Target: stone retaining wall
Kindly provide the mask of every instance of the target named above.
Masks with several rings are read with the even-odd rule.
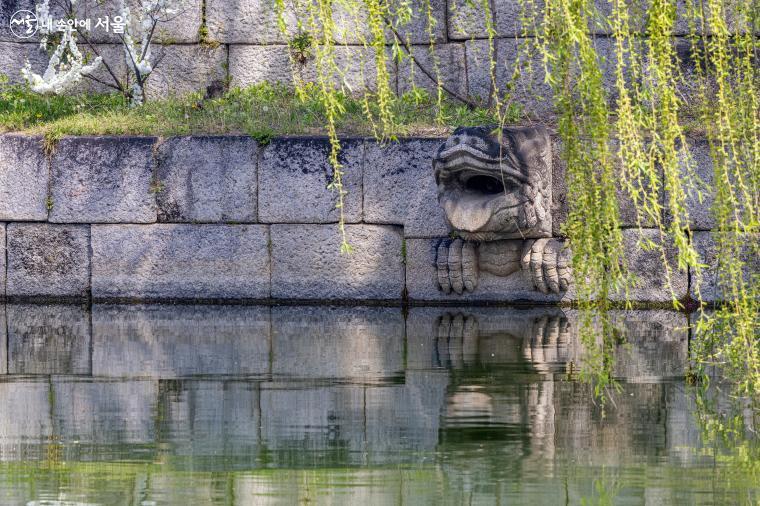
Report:
[[[181,0],[181,15],[161,28],[157,40],[162,45],[153,52],[161,61],[147,84],[148,96],[157,97],[203,90],[214,81],[227,81],[234,86],[245,86],[266,81],[292,84],[292,70],[310,81],[315,75],[314,61],[309,61],[293,70],[288,52],[288,39],[278,30],[273,0]],[[488,35],[480,9],[465,6],[465,0],[412,0],[414,18],[401,34],[411,42],[416,57],[432,73],[435,57],[444,83],[461,94],[485,99],[490,95],[491,83],[488,54]],[[39,50],[35,38],[19,39],[9,31],[9,19],[17,9],[34,9],[34,0],[4,0],[0,6],[0,72],[16,82],[21,79],[20,70],[27,58],[37,73],[44,71],[48,56]],[[337,38],[336,62],[354,91],[374,87],[375,59],[362,45],[351,16],[336,7]],[[496,33],[495,48],[498,65],[495,70],[497,83],[503,91],[511,80],[521,45],[528,40],[519,24],[520,0],[496,0],[492,3]],[[550,90],[544,81],[542,60],[535,54],[533,64],[534,76],[524,72],[511,89],[512,98],[525,112],[544,119],[551,110]],[[126,73],[122,51],[114,34],[102,30],[90,32],[88,39],[96,44],[99,54],[114,65],[114,72],[121,77]],[[389,62],[393,86],[399,93],[408,90],[412,84],[434,90],[434,84],[408,62],[402,63]],[[614,52],[612,43],[601,28],[595,27],[601,36],[594,40],[599,54],[606,59],[605,81],[612,92],[614,85]],[[105,7],[98,7],[94,0],[80,0],[80,17],[97,18],[116,4],[116,0],[106,0]],[[429,38],[425,12],[428,2],[436,22],[434,37],[438,45],[434,55],[428,50]],[[677,42],[685,47],[686,26],[682,19],[673,31]],[[682,70],[688,78],[693,66],[683,50]],[[80,89],[109,91],[91,81],[85,79]],[[609,12],[609,2],[598,0],[601,13]],[[101,67],[98,76],[108,80],[108,76]],[[200,33],[208,33],[202,44]]]
[[[345,139],[342,156],[347,193],[345,205],[346,233],[355,252],[341,256],[334,193],[327,188],[333,177],[327,160],[329,147],[326,138],[276,138],[266,147],[247,137],[185,137],[162,140],[146,137],[75,137],[62,139],[51,156],[44,155],[41,139],[15,134],[0,135],[0,248],[0,294],[10,298],[138,299],[142,300],[187,299],[438,301],[464,302],[495,301],[568,302],[575,296],[572,288],[561,296],[536,292],[524,271],[506,278],[483,274],[476,292],[464,295],[446,295],[436,288],[435,247],[450,234],[438,205],[431,161],[441,139],[406,139],[385,146],[368,139]],[[672,297],[664,283],[664,270],[656,253],[638,250],[639,231],[630,215],[624,221],[628,258],[641,283],[631,294],[634,301],[667,302]],[[707,263],[714,263],[710,216],[695,197],[692,203],[694,238]],[[555,155],[553,205],[555,237],[567,212],[563,165]],[[675,271],[672,279],[677,298],[685,299],[691,286],[690,273]],[[704,143],[692,143],[699,173],[706,176],[712,172]],[[705,293],[711,301],[718,297],[708,277]],[[654,238],[654,228],[642,232]]]

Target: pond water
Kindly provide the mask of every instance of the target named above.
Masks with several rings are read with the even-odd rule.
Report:
[[[602,408],[588,385],[575,379],[585,356],[577,334],[577,313],[553,308],[469,308],[173,306],[96,305],[91,307],[52,305],[8,305],[0,313],[0,363],[0,505],[53,505],[444,504],[757,504],[760,499],[758,464],[748,459],[745,447],[727,447],[706,440],[699,421],[696,391],[683,381],[690,341],[687,315],[664,311],[624,311],[615,315],[627,343],[616,346],[612,367],[621,387]]]

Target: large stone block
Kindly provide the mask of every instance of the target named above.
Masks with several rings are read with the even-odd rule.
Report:
[[[340,254],[341,235],[336,225],[272,225],[271,230],[272,252],[272,297],[282,299],[318,299],[341,300],[384,299],[397,300],[401,298],[404,282],[401,233],[398,228],[369,225],[346,225],[347,240],[353,248],[352,254]]]
[[[552,135],[553,176],[552,183],[553,187],[552,196],[552,217],[553,235],[558,236],[563,235],[562,230],[568,218],[570,203],[568,192],[568,181],[567,164],[563,157],[563,142],[558,135]],[[655,227],[654,219],[643,214],[639,223],[638,213],[631,194],[623,183],[622,166],[620,159],[616,158],[614,171],[617,171],[617,198],[620,215],[620,226],[624,228],[637,227]],[[658,202],[662,202],[663,193],[661,189],[657,196]],[[619,147],[618,143],[613,141],[612,145],[615,152]],[[660,167],[658,177],[662,186],[662,171]],[[651,188],[645,180],[646,188]]]
[[[42,75],[47,67],[48,58],[45,53],[40,50],[38,44],[32,43],[0,42],[0,75],[5,75],[9,78],[9,82],[15,84],[20,84],[24,82],[21,70],[24,66],[28,59],[33,72]],[[3,27],[8,26],[4,22]]]
[[[691,298],[698,299],[700,294],[703,302],[719,302],[727,299],[726,294],[731,289],[720,279],[718,263],[730,261],[724,254],[722,259],[712,232],[705,231],[694,231],[692,241],[693,245],[699,255],[700,262],[706,266],[699,275],[692,270],[691,277],[690,292]],[[760,258],[757,254],[760,236],[756,235],[754,237],[748,235],[742,253],[744,282],[750,284],[757,281],[760,274]]]
[[[633,274],[635,278],[633,287],[628,291],[629,300],[647,302],[668,302],[675,298],[679,300],[684,298],[688,291],[688,273],[679,270],[677,266],[675,245],[669,242],[665,244],[664,252],[670,271],[670,283],[668,283],[668,277],[661,250],[660,230],[654,229],[627,229],[622,231],[623,235],[623,245],[629,272]],[[657,245],[657,248],[648,250],[642,246],[642,239]],[[614,300],[624,300],[624,294],[619,293],[610,295]]]
[[[168,44],[197,42],[199,38],[199,30],[201,26],[202,10],[202,0],[175,0],[170,4],[175,13],[160,17],[154,33],[154,42]],[[98,20],[105,21],[107,15],[110,20],[119,15],[119,2],[115,0],[80,0],[75,4],[74,16],[81,20],[89,19],[92,27],[86,33],[87,40],[96,43],[120,43],[119,34],[115,33],[113,25],[96,27]],[[140,0],[127,0],[126,4],[131,10],[133,17],[133,22],[137,27]],[[64,17],[59,7],[53,9],[55,18]]]
[[[412,46],[412,53],[419,66],[408,58],[398,64],[398,92],[402,94],[408,92],[414,87],[425,89],[434,97],[437,92],[437,79],[440,79],[441,84],[461,97],[466,97],[468,93],[467,84],[467,70],[465,62],[465,46],[461,44],[444,44],[436,46],[432,53],[429,46]],[[432,79],[421,70],[419,65],[429,73]]]
[[[2,223],[0,226],[0,271],[6,275],[0,276],[0,296],[5,297],[6,293],[7,274],[6,263],[7,259],[6,242],[6,224]]]
[[[448,18],[448,37],[453,40],[468,40],[474,38],[488,38],[487,19],[480,4],[476,2],[468,2],[464,0],[447,0]],[[497,36],[504,37],[514,37],[522,35],[523,28],[530,30],[531,27],[524,27],[521,22],[523,11],[520,0],[499,0],[491,3],[491,22]]]
[[[92,323],[93,333],[92,362],[93,374],[97,376],[174,378],[216,374],[233,375],[260,375],[269,373],[270,349],[270,316],[268,307],[245,306],[141,305],[107,305],[95,304],[93,308]]]
[[[545,2],[541,0],[534,2],[535,10],[523,9],[523,5],[527,6],[531,3],[515,0],[499,0],[491,3],[493,28],[497,37],[517,37],[525,35],[529,36],[540,30],[543,22]],[[463,0],[448,0],[448,29],[449,39],[468,40],[472,38],[488,39],[486,20],[480,3]],[[609,35],[613,33],[611,25],[612,15],[612,4],[605,0],[595,0],[596,12],[589,12],[590,18],[589,28],[594,35]],[[629,12],[632,31],[644,31],[648,17],[645,10],[651,2],[629,2]],[[688,19],[686,15],[686,2],[682,0],[676,1],[677,17],[673,32],[676,36],[688,34]],[[528,21],[527,25],[522,23]]]
[[[233,86],[245,87],[254,84],[266,82],[282,84],[293,88],[293,76],[304,82],[317,82],[318,74],[313,59],[303,64],[295,62],[292,67],[287,45],[252,46],[248,45],[231,45],[229,52],[229,75]],[[354,46],[336,46],[335,51],[335,64],[342,74],[333,77],[336,87],[345,84],[348,91],[354,94],[360,94],[367,89],[371,90],[375,89],[376,77],[375,57],[372,50]],[[395,61],[389,57],[388,66],[391,77],[395,71]]]
[[[52,163],[52,207],[49,218],[51,222],[104,223],[122,222],[131,223],[150,223],[156,221],[155,195],[152,188],[154,164],[152,153],[155,139],[147,137],[72,137],[62,139],[56,148]]]
[[[290,378],[319,378],[348,379],[358,381],[368,381],[385,379],[404,374],[404,318],[399,308],[357,307],[350,308],[314,306],[310,307],[274,307],[272,318],[272,374]]]
[[[209,38],[224,44],[232,43],[255,44],[269,44],[286,42],[278,26],[278,14],[275,8],[275,0],[206,0],[206,24],[208,28]],[[295,25],[296,16],[290,14],[286,19],[287,25],[291,27]],[[290,31],[295,34],[294,30]]]
[[[431,37],[438,43],[446,42],[446,0],[413,0],[409,2],[402,0],[395,0],[398,5],[402,4],[409,9],[409,20],[403,24],[396,21],[396,30],[403,41],[413,44],[429,44]],[[392,33],[388,33],[388,40],[393,41]],[[394,2],[390,2],[392,10]]]
[[[40,138],[21,135],[8,134],[0,136],[0,220],[34,221],[47,219],[48,211],[46,205],[48,189],[49,164],[42,150],[42,142]]]
[[[148,79],[146,86],[146,92],[149,99],[158,99],[173,96],[181,96],[198,91],[204,92],[213,82],[223,82],[226,78],[227,52],[226,47],[220,46],[215,48],[199,45],[170,45],[154,49],[156,61],[160,61]]]
[[[437,189],[433,172],[432,160],[443,139],[407,139],[385,145],[367,142],[363,183],[364,221],[370,223],[404,225],[404,237],[435,237],[448,235],[449,229],[443,211],[438,204]]]
[[[270,275],[267,227],[252,225],[176,225],[161,224],[152,226],[130,225],[94,225],[92,231],[92,262],[93,298],[202,298],[217,299],[234,298],[263,299],[269,297]]]
[[[455,293],[446,294],[439,289],[436,264],[436,252],[442,238],[406,239],[406,287],[410,300],[427,301],[518,301],[550,303],[573,300],[575,293],[572,283],[567,292],[560,294],[544,294],[534,289],[529,273],[521,270],[506,277],[502,277],[484,272],[480,273],[477,287],[474,292],[466,292],[460,296]]]
[[[256,220],[257,194],[257,179],[256,160],[258,149],[256,142],[249,137],[225,136],[216,137],[194,137],[171,138],[160,145],[158,151],[158,177],[160,190],[157,194],[158,218],[160,222],[251,222]]]
[[[209,31],[209,37],[222,43],[243,44],[283,44],[298,34],[298,20],[307,20],[309,15],[308,11],[292,2],[286,3],[284,15],[286,26],[284,35],[278,26],[278,16],[273,0],[236,0],[230,1],[208,0],[206,7],[206,21]],[[410,16],[406,24],[393,23],[402,39],[412,43],[423,44],[429,42],[428,16],[427,11],[429,6],[433,20],[432,30],[435,41],[445,41],[445,11],[444,0],[432,0],[428,1],[414,0],[410,2],[389,2],[392,10],[401,10]],[[366,10],[362,8],[353,11],[341,3],[332,4],[334,28],[334,38],[338,43],[358,44],[365,40],[371,42],[372,36],[367,26],[367,17]],[[386,38],[389,43],[394,35],[390,30],[386,30]]]
[[[53,305],[9,304],[7,308],[8,330],[8,361],[10,374],[51,374],[60,375],[91,374],[90,350],[91,346],[90,318],[87,310],[80,306]]]
[[[334,223],[339,221],[338,200],[337,192],[327,187],[333,182],[334,172],[329,162],[330,144],[326,138],[305,138],[297,139],[283,138],[274,140],[263,150],[259,164],[259,220],[264,223]],[[361,191],[364,142],[360,140],[344,140],[339,158],[342,165],[344,190],[348,192],[344,199],[343,211],[346,223],[360,222],[362,215]]]
[[[522,114],[545,120],[548,114],[553,113],[552,92],[551,87],[545,83],[545,77],[540,55],[533,49],[529,50],[523,47],[529,40],[511,38],[494,40],[494,57],[497,63],[493,71],[500,96],[504,102],[510,101],[512,105],[520,109]],[[467,79],[469,95],[478,98],[483,103],[487,102],[493,91],[493,81],[491,77],[488,40],[473,40],[465,42],[467,62]],[[514,79],[516,65],[520,70],[519,75]]]
[[[710,230],[715,227],[715,221],[712,211],[715,196],[714,167],[708,140],[691,138],[687,141],[689,149],[682,153],[680,161],[680,169],[683,175],[680,179],[686,192],[686,210],[688,214],[691,230]],[[666,206],[665,213],[665,218],[668,222],[672,221],[672,215]],[[670,198],[670,194],[666,192],[666,199]]]
[[[89,271],[90,267],[89,240],[89,227],[85,225],[63,225],[23,223],[10,223],[7,228],[7,256],[8,262],[7,285],[7,296],[86,297],[90,287]]]
[[[539,51],[530,45],[534,39],[495,39],[494,44],[496,65],[494,75],[502,101],[518,108],[518,112],[530,118],[543,122],[556,116],[551,86],[545,82],[543,58]],[[487,101],[493,91],[493,86],[490,69],[489,45],[487,40],[472,40],[466,42],[467,72],[467,80],[469,92],[473,97],[479,97],[481,101]],[[614,71],[615,65],[614,47],[609,39],[605,38],[594,39],[594,44],[602,71],[603,88],[608,91],[610,100],[614,99],[615,77]]]

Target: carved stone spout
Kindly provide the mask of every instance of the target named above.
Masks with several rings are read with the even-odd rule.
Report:
[[[559,293],[566,290],[570,282],[569,255],[562,241],[551,237],[552,164],[550,140],[545,128],[540,127],[510,127],[499,129],[484,127],[458,128],[439,149],[433,163],[438,192],[438,201],[455,238],[442,240],[438,247],[436,261],[439,287],[446,293],[476,290],[480,272],[487,272],[497,276],[508,276],[520,270],[528,270],[535,288],[544,293]]]

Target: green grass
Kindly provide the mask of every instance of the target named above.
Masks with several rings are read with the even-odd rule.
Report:
[[[276,135],[324,135],[326,122],[322,105],[308,87],[301,96],[282,86],[262,84],[243,89],[234,88],[219,98],[204,100],[201,94],[193,94],[180,98],[171,98],[149,102],[140,107],[130,109],[120,95],[85,94],[70,96],[40,96],[19,85],[10,85],[0,79],[0,132],[17,131],[42,135],[53,141],[65,135],[144,135],[167,136],[195,134],[247,134],[264,143]],[[473,109],[451,102],[443,103],[440,113],[434,100],[421,89],[395,99],[393,106],[397,125],[393,135],[441,135],[460,125],[494,124],[498,121],[492,110]],[[340,95],[344,112],[337,123],[340,135],[369,136],[375,134],[375,126],[365,113],[363,99]],[[513,111],[514,120],[518,119],[517,111]]]

